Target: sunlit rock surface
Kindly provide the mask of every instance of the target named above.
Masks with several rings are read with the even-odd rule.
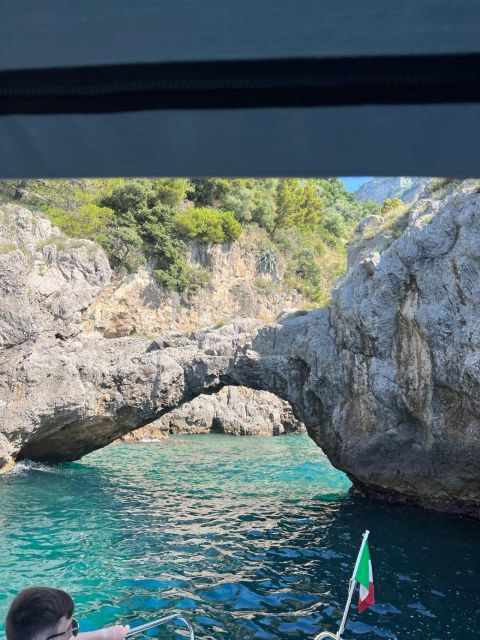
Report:
[[[296,419],[289,404],[269,392],[257,391],[244,387],[227,386],[222,388],[218,393],[210,395],[202,395],[174,410],[147,426],[125,435],[122,440],[126,442],[133,442],[166,437],[170,434],[193,434],[222,433],[232,435],[270,436],[296,434],[305,432],[304,424]]]
[[[411,501],[438,509],[480,515],[480,335],[480,199],[475,182],[466,181],[438,199],[423,199],[414,205],[402,235],[368,256],[358,254],[333,296],[332,308],[283,314],[276,322],[262,326],[257,320],[239,320],[220,328],[162,337],[155,341],[130,338],[108,339],[76,332],[77,318],[108,277],[108,264],[92,249],[92,266],[79,266],[73,249],[63,260],[71,267],[61,270],[56,256],[49,267],[75,276],[60,286],[59,298],[65,300],[65,287],[72,287],[74,304],[47,311],[35,288],[29,293],[36,262],[28,248],[0,253],[1,287],[7,302],[0,311],[0,333],[3,342],[0,396],[0,414],[4,439],[0,446],[14,458],[28,457],[40,460],[71,460],[108,443],[135,427],[145,425],[184,402],[233,384],[269,391],[290,402],[297,418],[304,421],[311,437],[323,448],[334,465],[347,472],[359,490],[386,498]],[[13,244],[8,232],[0,242]]]
[[[377,177],[369,180],[360,186],[356,193],[358,200],[362,201],[373,200],[382,203],[388,198],[399,198],[407,203],[411,202],[420,197],[430,179],[428,178],[406,177]]]

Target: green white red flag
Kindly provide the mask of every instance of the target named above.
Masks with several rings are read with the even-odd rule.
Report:
[[[369,531],[367,530],[363,535],[363,540],[355,564],[352,577],[349,582],[349,588],[347,601],[339,629],[335,637],[337,640],[341,640],[341,637],[344,630],[349,609],[357,581],[360,588],[358,608],[360,612],[364,611],[367,607],[375,603],[374,596],[373,577],[368,542]]]
[[[356,569],[353,577],[355,581],[359,583],[359,600],[358,609],[361,614],[368,606],[375,604],[374,593],[373,575],[369,549],[368,540],[365,540],[358,559]]]

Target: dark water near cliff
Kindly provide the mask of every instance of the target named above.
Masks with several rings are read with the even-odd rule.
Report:
[[[311,638],[321,629],[336,630],[362,531],[368,527],[378,606],[362,615],[352,608],[345,638],[471,639],[479,637],[480,625],[480,523],[407,508],[388,506],[348,496],[349,480],[330,466],[323,455],[306,436],[270,438],[233,438],[222,436],[196,436],[176,439],[173,443],[113,446],[61,467],[25,466],[0,481],[0,636],[4,633],[3,621],[9,601],[19,589],[32,584],[49,584],[72,592],[83,631],[123,620],[135,624],[152,618],[165,609],[182,608],[192,620],[199,638],[260,640]],[[172,638],[175,632],[165,629],[160,637]]]

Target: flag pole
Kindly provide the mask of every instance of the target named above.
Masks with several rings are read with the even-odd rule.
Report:
[[[370,532],[367,529],[363,535],[363,540],[357,557],[352,576],[349,582],[349,590],[346,604],[345,608],[339,629],[336,635],[337,640],[341,640],[341,636],[344,630],[345,625],[348,613],[351,603],[356,582],[354,578],[356,574],[362,553]]]

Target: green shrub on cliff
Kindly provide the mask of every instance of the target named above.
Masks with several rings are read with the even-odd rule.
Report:
[[[126,213],[133,210],[137,211],[141,208],[149,209],[158,204],[162,204],[173,207],[177,207],[185,200],[188,186],[188,181],[185,179],[177,179],[136,179],[124,180],[113,188],[109,194],[105,195],[102,199],[102,203],[119,213]]]
[[[98,240],[99,237],[113,221],[114,215],[113,210],[107,207],[100,206],[92,202],[88,202],[77,207],[69,211],[64,209],[52,206],[48,206],[43,209],[54,225],[60,228],[63,232],[72,237]]]
[[[143,240],[134,227],[122,226],[115,226],[109,232],[102,235],[97,239],[106,251],[112,266],[123,268],[129,272],[134,272],[145,263],[146,259],[142,251],[143,245]]]
[[[5,199],[39,209],[58,227],[66,234],[72,237],[96,240],[111,225],[115,215],[110,207],[100,205],[98,199],[100,194],[106,193],[122,180],[115,179],[107,180],[81,180],[77,179],[68,181],[56,180],[9,180],[0,182],[0,191]]]
[[[285,279],[288,285],[297,289],[311,302],[324,305],[329,299],[329,293],[337,277],[343,273],[346,263],[346,245],[350,236],[360,219],[373,213],[379,213],[381,207],[376,203],[362,203],[357,201],[354,195],[346,191],[343,182],[335,178],[301,180],[289,178],[278,180],[276,194],[276,212],[275,223],[272,233],[272,240],[287,260]]]
[[[198,207],[210,207],[233,212],[237,220],[243,224],[251,222],[255,222],[269,231],[273,229],[275,214],[275,201],[278,179],[270,178],[263,179],[245,178],[226,179],[209,178],[205,179],[192,179],[188,198]]]
[[[382,206],[381,210],[382,214],[386,214],[391,211],[403,206],[404,202],[399,198],[397,197],[393,197],[395,198],[386,198]]]
[[[186,180],[128,180],[101,199],[101,204],[114,210],[115,222],[109,234],[100,239],[114,265],[132,272],[147,261],[153,266],[154,273],[161,282],[170,288],[177,290],[194,287],[198,284],[196,278],[196,273],[189,269],[186,260],[186,246],[176,233],[175,217],[178,211],[176,207],[184,196],[186,191]]]
[[[180,292],[186,290],[195,291],[198,287],[207,285],[210,280],[210,273],[205,269],[197,269],[192,267],[182,260],[169,265],[166,269],[159,268],[154,270],[154,274],[159,282],[168,288]]]
[[[278,268],[278,259],[276,251],[271,247],[263,247],[261,252],[257,259],[256,264],[256,269],[258,273],[260,273],[274,276],[277,274]]]
[[[175,217],[175,223],[177,231],[181,237],[185,238],[194,239],[204,243],[226,243],[231,242],[237,239],[241,233],[242,227],[240,223],[236,220],[232,212],[223,212],[211,208],[204,207],[200,208],[193,208],[177,213]]]

